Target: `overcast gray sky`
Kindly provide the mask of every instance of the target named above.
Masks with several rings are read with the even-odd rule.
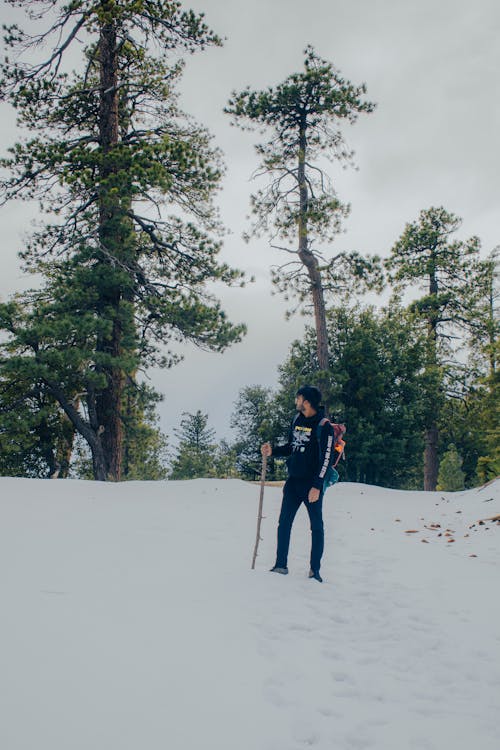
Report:
[[[357,172],[332,165],[330,172],[340,198],[352,206],[351,216],[331,252],[347,248],[386,256],[407,222],[416,219],[420,210],[439,204],[463,219],[460,237],[479,235],[485,254],[500,243],[499,217],[500,51],[500,6],[496,0],[411,0],[271,0],[201,0],[183,5],[205,13],[208,24],[227,40],[223,48],[209,50],[188,59],[182,90],[182,106],[210,129],[225,155],[227,172],[218,201],[224,222],[230,231],[222,257],[257,278],[244,289],[219,289],[223,304],[234,321],[245,321],[250,331],[244,341],[223,355],[201,352],[190,346],[184,347],[185,361],[171,370],[150,373],[153,383],[166,397],[160,408],[162,429],[171,434],[183,411],[206,411],[219,437],[229,437],[229,418],[240,389],[248,384],[276,385],[277,367],[286,356],[291,342],[302,334],[306,320],[300,316],[285,322],[285,301],[271,294],[269,266],[280,261],[278,252],[269,249],[265,240],[242,241],[241,234],[246,229],[252,183],[248,180],[257,163],[253,145],[259,136],[234,129],[222,112],[232,89],[262,88],[279,83],[291,73],[302,69],[304,46],[312,44],[320,56],[333,62],[352,83],[367,83],[367,97],[378,104],[376,110],[343,131],[356,154]],[[21,275],[16,254],[35,211],[20,203],[1,209],[2,255],[1,298],[32,283]],[[14,118],[3,105],[0,136],[2,152],[15,138]]]

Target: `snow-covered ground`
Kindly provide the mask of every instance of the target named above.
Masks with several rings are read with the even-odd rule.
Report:
[[[300,750],[498,750],[500,746],[500,526],[496,521],[477,522],[500,514],[500,482],[472,491],[453,494],[391,491],[362,485],[341,484],[329,490],[325,500],[326,542],[322,584],[307,579],[309,536],[306,512],[302,508],[295,522],[287,577],[267,572],[274,561],[275,532],[281,489],[266,487],[261,545],[255,571],[250,570],[257,516],[258,487],[233,480],[120,484],[0,479],[0,750]]]

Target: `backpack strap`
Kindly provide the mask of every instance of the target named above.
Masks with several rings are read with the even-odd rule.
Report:
[[[323,417],[318,423],[317,425],[316,432],[316,436],[318,444],[318,448],[321,458],[321,440],[322,430],[323,426],[329,422],[329,420],[327,417]]]
[[[330,422],[330,420],[326,417],[322,417],[324,418],[321,418],[317,425],[317,438],[320,442],[321,439],[322,427],[326,424]]]

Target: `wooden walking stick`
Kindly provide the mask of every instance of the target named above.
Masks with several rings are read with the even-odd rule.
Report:
[[[254,549],[251,570],[255,569],[255,565],[257,554],[259,542],[261,538],[260,533],[262,517],[263,505],[264,490],[266,473],[267,467],[267,456],[263,454],[262,465],[261,477],[260,484],[260,495],[258,512],[257,529],[255,545]]]

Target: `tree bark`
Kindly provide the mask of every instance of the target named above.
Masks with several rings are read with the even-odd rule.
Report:
[[[424,470],[424,491],[435,491],[437,486],[439,466],[438,453],[438,445],[439,433],[436,421],[432,420],[428,425],[425,431]],[[431,307],[431,311],[428,319],[429,363],[429,368],[437,368],[438,364],[437,347],[438,333],[437,328],[438,322],[435,309]],[[430,272],[429,281],[429,292],[432,297],[436,297],[438,293],[439,289],[437,277],[433,267]],[[431,392],[430,397],[436,395]],[[438,408],[437,401],[434,406]]]
[[[299,214],[298,231],[299,249],[298,254],[301,261],[305,267],[310,280],[310,286],[313,303],[316,335],[317,341],[317,353],[319,369],[325,374],[329,369],[329,348],[323,285],[317,257],[310,251],[308,245],[307,216],[309,198],[305,172],[307,141],[305,125],[300,128],[299,137],[298,171],[299,193]],[[321,384],[324,397],[326,411],[328,411],[328,379],[324,376]]]
[[[66,414],[77,431],[81,434],[88,444],[91,450],[93,464],[94,478],[98,481],[106,481],[108,477],[104,452],[101,437],[101,430],[96,430],[85,421],[75,407],[66,397],[63,390],[57,383],[45,379],[45,382],[52,394]]]
[[[115,169],[111,159],[107,159],[108,154],[118,142],[119,132],[118,61],[116,28],[112,22],[103,23],[100,32],[99,50],[100,72],[100,96],[99,129],[100,143],[103,156],[103,164],[100,176],[101,190],[99,205],[99,236],[101,247],[113,257],[119,255],[122,229],[120,219],[120,196],[111,194],[107,182]],[[119,482],[121,475],[123,440],[123,426],[121,416],[123,390],[125,382],[122,369],[112,363],[105,371],[108,385],[97,395],[96,402],[97,416],[102,435],[102,445],[105,459],[106,477]],[[101,304],[107,315],[113,315],[111,336],[98,342],[98,349],[115,359],[122,354],[122,328],[120,318],[120,312],[122,293],[121,287],[117,283],[108,287],[102,297]],[[105,9],[110,3],[103,0],[102,4]]]
[[[55,448],[52,431],[49,427],[45,418],[42,418],[37,429],[40,448],[44,459],[47,465],[47,478],[57,478],[59,468],[55,453]]]
[[[439,434],[436,422],[426,429],[425,434],[424,469],[424,491],[435,491],[437,486],[439,466],[438,455],[438,440]]]
[[[66,413],[61,416],[61,434],[56,447],[56,455],[59,467],[58,478],[67,478],[69,474],[75,439],[76,429]],[[80,401],[79,400],[72,402],[78,411]]]

